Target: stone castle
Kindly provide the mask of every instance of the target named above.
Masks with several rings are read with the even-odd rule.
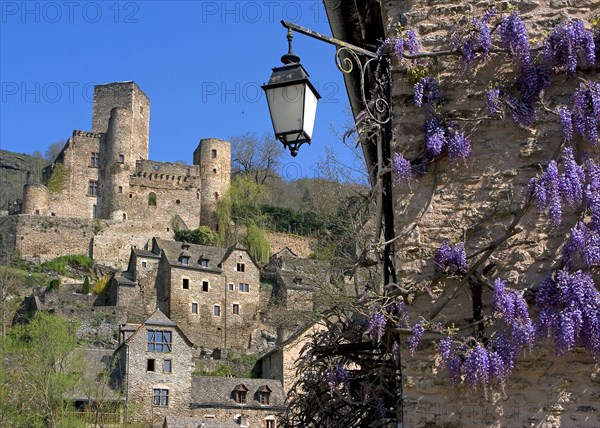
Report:
[[[201,225],[207,226],[216,231],[219,227],[216,214],[217,201],[228,191],[231,174],[231,148],[229,142],[210,138],[201,140],[193,154],[193,165],[148,160],[150,100],[134,81],[95,85],[91,131],[75,130],[55,160],[43,171],[42,183],[30,181],[24,186],[20,214],[0,218],[0,228],[4,253],[40,262],[68,254],[88,254],[98,262],[117,268],[127,267],[131,248],[143,248],[153,236],[171,240],[176,229],[194,229]]]
[[[202,139],[193,155],[193,165],[186,165],[148,160],[150,100],[134,81],[95,85],[91,132],[75,130],[58,156],[44,172],[46,185],[29,183],[25,186],[21,214],[77,218],[94,218],[120,221],[127,220],[141,220],[152,223],[168,224],[176,219],[192,229],[202,225],[218,229],[215,213],[217,201],[229,188],[231,171],[230,164],[231,152],[229,142],[213,139]]]

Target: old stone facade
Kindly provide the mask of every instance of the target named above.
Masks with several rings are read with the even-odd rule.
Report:
[[[465,242],[470,268],[489,245],[509,232],[514,232],[478,269],[491,285],[496,278],[508,280],[507,286],[532,295],[560,257],[562,241],[579,219],[566,213],[561,226],[552,228],[546,216],[535,211],[535,204],[525,207],[530,180],[538,175],[561,149],[563,140],[558,118],[540,107],[534,127],[515,126],[508,109],[500,116],[487,118],[486,93],[490,85],[514,81],[517,60],[493,54],[487,63],[477,61],[470,67],[462,66],[460,56],[439,56],[432,61],[433,73],[440,83],[443,104],[440,108],[451,117],[466,118],[456,124],[472,141],[472,154],[467,160],[451,163],[444,154],[429,165],[427,173],[421,174],[409,183],[399,183],[395,188],[395,223],[398,281],[403,288],[426,290],[410,302],[411,325],[432,313],[432,292],[434,307],[456,288],[455,297],[434,320],[476,334],[466,326],[473,321],[473,301],[469,287],[458,287],[459,281],[450,280],[437,284],[431,282],[436,275],[434,257],[443,242]],[[403,354],[403,373],[405,381],[405,424],[419,427],[590,427],[599,425],[599,366],[588,353],[577,351],[563,357],[554,356],[550,346],[520,356],[514,373],[504,386],[484,391],[455,386],[435,355],[437,347],[430,342],[438,337],[432,334],[414,356]],[[349,13],[332,23],[344,40],[357,43],[370,32],[372,42],[395,36],[399,27],[415,30],[423,53],[449,50],[450,35],[460,24],[458,20],[482,15],[491,2],[418,0],[409,2],[385,1],[367,1],[355,14]],[[414,83],[408,80],[404,62],[394,59],[393,88],[393,150],[416,162],[423,153],[425,109],[414,106]],[[506,13],[509,5],[517,7],[529,32],[529,38],[538,40],[554,25],[567,19],[582,18],[588,29],[600,5],[598,0],[576,2],[541,0],[493,2],[499,13]],[[580,80],[565,78],[563,73],[552,76],[554,85],[542,94],[550,108],[568,103]],[[600,151],[577,137],[573,143],[577,157],[585,152],[597,162]],[[579,68],[577,77],[598,81],[597,66]],[[484,312],[489,313],[490,288],[483,287]],[[343,31],[355,28],[357,22],[361,23],[362,34]],[[376,23],[380,20],[385,31],[378,31]],[[339,3],[325,0],[334,9]],[[510,229],[513,221],[518,221],[518,228]],[[529,308],[535,313],[533,298]],[[373,9],[379,14],[373,22]],[[469,120],[484,117],[480,122]]]
[[[127,393],[127,402],[136,412],[136,418],[149,421],[160,421],[167,415],[187,414],[190,402],[191,374],[193,370],[192,355],[192,344],[175,324],[164,315],[160,310],[156,310],[143,324],[139,325],[136,330],[122,333],[122,342],[115,352],[115,371],[121,387]]]
[[[113,279],[111,286],[111,304],[131,308],[131,317],[143,317],[158,307],[174,321],[195,345],[210,348],[248,349],[252,335],[259,325],[260,280],[258,267],[245,248],[237,244],[227,248],[205,246],[154,238],[150,250],[133,249],[127,271]]]
[[[174,322],[158,309],[140,325],[127,324],[121,327],[119,347],[115,350],[114,376],[126,396],[127,418],[153,424],[164,421],[169,426],[176,427],[175,423],[187,424],[195,420],[194,428],[205,422],[210,427],[211,423],[242,427],[247,426],[276,428],[276,419],[285,409],[284,396],[280,381],[269,379],[227,378],[217,377],[193,377],[192,344]]]

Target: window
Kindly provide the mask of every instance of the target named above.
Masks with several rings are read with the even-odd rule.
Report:
[[[92,152],[91,155],[90,162],[90,166],[96,168],[100,167],[99,166],[99,162],[100,156],[99,158],[99,153],[95,152]]]
[[[89,180],[88,195],[91,196],[98,196],[99,192],[99,190],[98,181],[94,180]]]
[[[202,284],[202,291],[204,292],[208,292],[209,290],[209,282],[207,281],[203,281]]]
[[[167,389],[153,389],[153,405],[156,406],[166,407],[168,406],[169,396],[169,390]]]
[[[142,105],[140,105],[140,114],[143,114],[144,110]]]
[[[274,419],[265,419],[265,428],[276,428],[275,421]]]
[[[95,204],[93,205],[92,214],[92,218],[96,218],[97,216],[97,205]]]
[[[240,305],[238,304],[233,304],[232,306],[232,310],[233,314],[238,315],[240,314]]]
[[[249,292],[249,284],[245,283],[239,283],[239,291],[242,292]]]
[[[187,290],[188,288],[189,290],[189,279],[187,278],[182,278],[182,288]]]
[[[271,390],[270,389],[267,385],[264,385],[257,389],[257,396],[258,400],[261,405],[266,405],[270,404],[270,400],[269,402]]]
[[[184,251],[189,251],[190,247],[190,245],[185,243],[183,245],[182,243],[181,249]]]
[[[236,403],[246,403],[246,396],[248,389],[242,384],[240,384],[235,387],[233,391],[233,397]]]
[[[150,192],[148,196],[148,205],[151,206],[156,206],[157,204],[157,198],[156,193],[152,192]]]
[[[154,372],[155,370],[155,359],[148,359],[147,362],[147,371],[150,372]]]
[[[212,149],[211,152],[211,156],[212,158],[216,158],[217,156],[217,151],[216,149]]]
[[[207,267],[209,267],[208,262],[210,262],[206,259],[200,259],[198,262],[201,267],[209,268]]]
[[[147,351],[152,352],[171,352],[172,348],[172,334],[170,331],[154,330],[148,330],[147,335]]]
[[[181,201],[178,199],[174,202],[178,205],[180,205]]]
[[[147,267],[147,263],[146,261],[142,261],[141,264],[142,268],[146,268]]]
[[[172,361],[169,359],[165,359],[163,362],[163,372],[166,373],[172,373]]]
[[[183,256],[179,258],[179,262],[183,265],[189,265],[189,257],[183,257]]]
[[[218,200],[219,198],[219,193],[217,192],[214,193],[215,200]]]
[[[245,272],[245,264],[243,263],[237,263],[236,268],[237,271],[240,272]]]
[[[228,290],[230,291],[234,291],[234,285],[233,283],[229,283],[228,286]]]
[[[214,305],[213,310],[213,315],[219,317],[220,317],[221,314],[219,313],[221,312],[220,309],[221,309],[219,305]]]
[[[194,314],[198,314],[198,304],[196,303],[192,303],[191,306],[191,312]]]
[[[124,163],[124,156],[123,154],[119,154],[118,157],[118,163]]]
[[[212,172],[214,173],[212,174],[217,174],[217,169],[215,168],[213,168]]]
[[[118,186],[118,193],[123,193],[123,186]]]

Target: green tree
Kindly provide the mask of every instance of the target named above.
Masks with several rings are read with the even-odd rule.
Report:
[[[259,228],[252,220],[247,227],[247,232],[245,240],[245,243],[251,256],[259,263],[266,263],[271,255],[271,248],[269,242],[263,229]]]
[[[213,246],[218,245],[219,241],[219,235],[215,232],[211,230],[208,226],[201,226],[194,230],[180,230],[175,233],[175,239],[178,241],[190,243],[194,244],[207,245]]]
[[[83,358],[76,350],[76,339],[73,330],[67,321],[59,316],[38,312],[29,323],[12,327],[7,336],[3,347],[4,357],[2,361],[2,382],[0,386],[1,416],[5,418],[3,426],[16,427],[39,427],[52,428],[66,426],[61,420],[62,414],[71,407],[68,398],[80,381],[83,371]]]
[[[86,295],[89,294],[90,290],[90,283],[89,278],[90,277],[86,276],[85,277],[82,289],[82,294]]]

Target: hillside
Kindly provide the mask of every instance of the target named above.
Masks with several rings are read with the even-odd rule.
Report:
[[[21,200],[23,196],[23,186],[26,182],[28,173],[31,173],[32,177],[39,177],[41,174],[41,170],[45,164],[45,160],[40,157],[34,157],[29,155],[0,150],[0,214],[5,213],[8,209],[8,204],[16,200]]]

